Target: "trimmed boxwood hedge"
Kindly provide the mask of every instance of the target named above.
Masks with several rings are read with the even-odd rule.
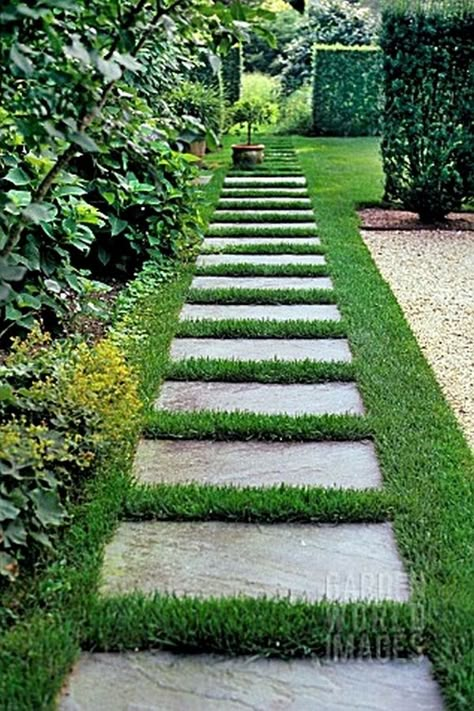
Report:
[[[472,75],[474,60],[474,7],[452,6],[449,13],[446,8],[427,8],[399,3],[383,12],[382,47],[384,51],[384,62],[386,103],[382,149],[386,183],[385,197],[388,201],[401,203],[405,208],[419,213],[421,218],[427,222],[440,219],[474,195],[474,173],[472,157],[474,149],[474,134],[472,116],[474,101],[474,81]]]
[[[224,92],[224,97],[229,104],[233,104],[239,100],[241,96],[241,88],[243,65],[243,58],[241,46],[232,47],[226,56],[222,57],[222,63],[221,70]]]
[[[378,47],[368,46],[316,45],[314,54],[313,77],[313,131],[315,135],[342,136],[354,136],[377,135],[380,131],[383,100],[382,83],[382,56]]]

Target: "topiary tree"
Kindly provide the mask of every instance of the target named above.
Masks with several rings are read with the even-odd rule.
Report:
[[[474,60],[474,10],[469,3],[418,3],[396,2],[384,10],[383,21],[382,46],[384,54],[385,88],[386,98],[382,152],[386,180],[385,193],[386,199],[418,213],[422,221],[431,222],[444,219],[447,213],[457,208],[474,193],[474,177],[472,165],[474,138],[472,123],[472,107],[474,103],[474,89],[471,72]]]
[[[277,111],[277,107],[274,103],[263,100],[257,97],[252,98],[242,99],[234,105],[231,113],[233,124],[245,125],[247,130],[247,145],[252,145],[252,133],[254,128],[263,124],[270,123],[276,119]]]

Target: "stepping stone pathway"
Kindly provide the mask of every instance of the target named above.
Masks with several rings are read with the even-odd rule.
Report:
[[[179,319],[183,335],[175,338],[171,348],[171,365],[179,368],[191,366],[189,379],[165,380],[155,403],[156,412],[170,418],[203,416],[208,423],[224,423],[233,417],[253,417],[258,429],[259,417],[267,417],[265,433],[282,417],[285,423],[333,418],[365,418],[364,404],[356,382],[271,382],[215,380],[204,377],[205,367],[250,366],[260,369],[300,365],[347,368],[353,359],[348,339],[340,337],[341,316],[316,228],[304,177],[295,166],[297,157],[286,141],[275,140],[268,150],[264,168],[253,173],[226,176],[219,206],[202,247],[192,285],[192,303],[185,303]],[[234,596],[315,603],[326,600],[336,603],[380,601],[408,602],[411,585],[398,552],[390,522],[321,524],[288,522],[258,524],[220,518],[216,520],[122,522],[106,549],[101,588],[102,596],[145,593],[223,600]],[[137,653],[83,654],[59,703],[62,711],[123,711],[140,708],[158,711],[310,710],[439,711],[444,707],[427,659],[383,662],[372,660],[342,662],[312,659],[291,660],[142,651]],[[188,439],[163,438],[140,442],[135,463],[137,482],[151,486],[192,484],[215,489],[215,496],[223,496],[223,486],[269,496],[269,487],[344,490],[345,496],[382,487],[382,477],[372,441],[278,441],[277,437],[246,439],[194,439],[191,427]],[[324,303],[305,303],[309,289],[323,290]],[[309,327],[337,336],[305,337]],[[270,328],[277,333],[283,328],[291,337],[267,337]],[[298,265],[298,276],[284,276],[290,265]],[[236,276],[236,265],[242,265],[247,276]],[[311,276],[316,264],[323,276]],[[224,325],[227,334],[221,338],[218,329]],[[233,301],[226,304],[226,291]],[[263,201],[272,206],[262,210]]]

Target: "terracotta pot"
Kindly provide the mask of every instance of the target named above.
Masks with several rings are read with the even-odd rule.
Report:
[[[264,157],[264,150],[265,146],[262,144],[253,145],[241,144],[232,144],[233,156],[233,165],[236,167],[250,168],[263,163]]]
[[[189,143],[189,153],[199,158],[201,163],[205,157],[206,151],[206,140],[197,140]]]

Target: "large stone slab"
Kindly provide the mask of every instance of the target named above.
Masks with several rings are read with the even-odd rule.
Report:
[[[304,222],[242,222],[216,222],[211,223],[209,230],[209,235],[219,230],[232,230],[237,229],[241,231],[263,230],[267,231],[284,230],[301,230],[306,231],[315,229],[316,225],[314,221]]]
[[[173,341],[171,349],[171,356],[173,360],[181,360],[193,357],[201,358],[224,359],[239,361],[265,361],[277,359],[281,361],[299,361],[308,360],[320,362],[327,362],[332,361],[351,362],[351,353],[346,339],[260,339],[178,338]]]
[[[164,652],[83,654],[73,671],[59,706],[60,711],[184,711],[279,711],[284,709],[294,711],[443,711],[443,704],[439,689],[431,676],[431,668],[426,658],[417,660],[325,662],[314,659],[285,660],[250,657],[231,658],[213,655],[175,655]]]
[[[289,220],[293,217],[299,218],[303,216],[310,219],[315,217],[312,209],[297,209],[285,208],[281,209],[277,208],[267,209],[217,209],[214,213],[214,218],[218,219],[223,217],[234,216],[237,214],[241,217],[246,217],[251,222],[253,217],[258,216],[267,216],[270,222],[274,216],[280,217],[285,215]]]
[[[342,319],[340,313],[336,305],[308,305],[304,304],[292,305],[273,305],[203,304],[185,304],[181,312],[180,320],[201,319],[216,321],[231,319],[241,320],[274,321],[338,321]]]
[[[241,595],[252,597],[283,597],[295,600],[317,601],[326,598],[333,601],[368,600],[387,600],[406,601],[409,596],[408,579],[397,551],[391,525],[386,523],[326,525],[300,524],[254,524],[209,522],[125,522],[120,525],[111,543],[106,547],[101,592],[105,594],[122,594],[138,590],[150,595],[155,592],[202,597],[223,597]]]
[[[282,188],[276,187],[254,187],[237,186],[230,188],[223,188],[220,196],[224,199],[235,197],[246,199],[245,194],[250,192],[256,199],[261,199],[262,195],[270,198],[275,200],[275,196],[283,198],[288,195],[293,196],[298,199],[308,197],[308,193],[305,188],[291,187]]]
[[[253,193],[257,196],[264,195],[274,195],[289,194],[296,196],[308,197],[308,192],[306,186],[282,186],[253,186],[249,187],[244,185],[224,186],[221,192],[221,197],[230,196],[236,196],[238,197],[245,193]]]
[[[290,265],[324,265],[326,262],[324,255],[312,254],[229,254],[206,254],[198,257],[197,262],[197,266],[232,265],[234,264],[283,266]]]
[[[297,176],[296,177],[284,176],[269,176],[251,177],[238,176],[234,177],[226,177],[223,185],[228,187],[241,186],[264,186],[267,184],[279,184],[297,186],[306,185],[306,178]]]
[[[290,246],[308,245],[313,246],[320,245],[320,239],[312,235],[304,237],[295,237],[273,234],[268,234],[263,237],[209,237],[203,240],[203,248],[212,248],[221,249],[229,246],[242,245],[255,245],[282,244]]]
[[[175,412],[205,411],[222,412],[242,412],[262,414],[309,415],[336,414],[364,414],[364,407],[356,383],[337,382],[310,384],[272,384],[253,382],[244,383],[213,381],[165,381],[155,405],[158,410],[166,409]]]
[[[174,484],[193,483],[244,487],[299,486],[314,486],[353,489],[376,488],[381,486],[381,476],[372,442],[292,442],[169,440],[141,440],[135,460],[135,474],[140,482],[152,484],[163,482]]]
[[[200,290],[219,289],[248,289],[271,290],[326,289],[332,289],[333,287],[330,277],[271,277],[259,276],[255,277],[225,276],[198,276],[193,278],[191,285],[192,288]]]
[[[310,206],[312,201],[306,197],[260,197],[256,197],[221,197],[219,204],[222,208],[226,207],[239,208],[242,202],[250,204],[276,204],[279,202],[283,204],[294,204],[292,203],[302,204]]]

